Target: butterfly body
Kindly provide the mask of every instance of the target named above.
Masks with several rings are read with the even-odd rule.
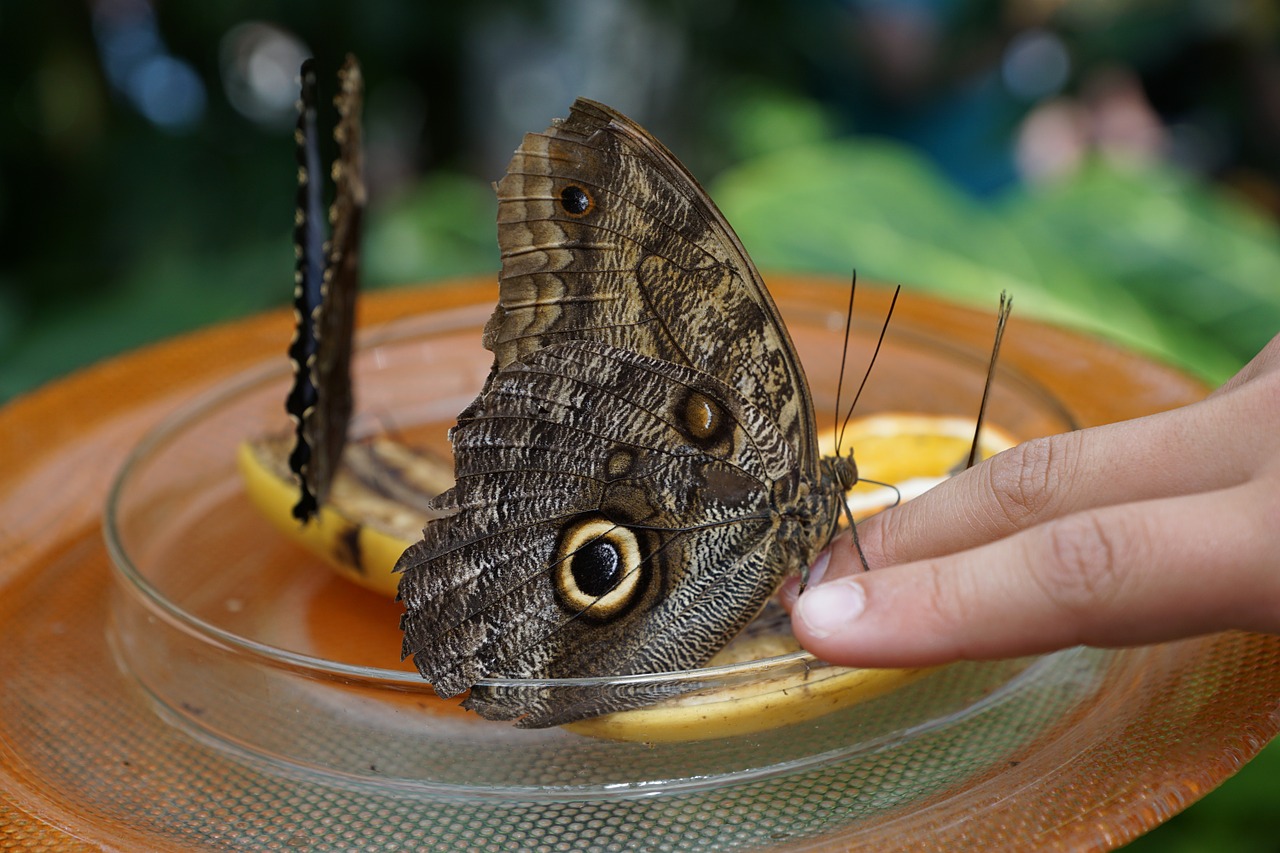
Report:
[[[452,431],[457,485],[436,501],[447,517],[431,522],[400,562],[406,652],[442,695],[456,695],[487,676],[546,678],[678,670],[702,665],[756,614],[786,574],[804,571],[837,528],[852,460],[819,460],[812,402],[804,373],[777,309],[737,238],[694,179],[665,148],[636,124],[606,107],[580,99],[568,118],[526,138],[497,189],[502,260],[499,303],[483,334],[495,362],[483,389]],[[521,725],[548,725],[620,708],[625,700],[607,696],[565,707],[549,699],[521,709]]]

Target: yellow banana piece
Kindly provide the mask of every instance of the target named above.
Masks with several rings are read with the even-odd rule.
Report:
[[[852,669],[821,664],[771,678],[764,672],[753,678],[750,670],[735,674],[736,683],[681,695],[647,707],[608,714],[562,726],[578,734],[605,739],[659,743],[684,742],[753,734],[811,720],[841,709],[872,700],[921,677],[937,668],[889,669]],[[760,620],[765,626],[754,623],[711,660],[709,666],[760,661],[800,650],[787,628],[785,613],[780,621],[767,610]]]
[[[251,503],[283,534],[317,555],[346,579],[393,598],[399,581],[393,569],[404,549],[420,538],[423,526],[433,515],[426,501],[452,485],[452,462],[381,436],[349,444],[326,501],[310,524],[302,525],[290,514],[298,490],[287,463],[291,437],[277,436],[243,442],[238,451],[238,468]],[[932,668],[879,670],[852,669],[823,665],[785,676],[755,680],[680,695],[648,707],[604,715],[564,726],[567,730],[593,737],[653,743],[701,740],[756,733],[809,720],[875,698],[927,674]],[[973,428],[973,419],[945,416],[880,414],[850,422],[844,438],[856,449],[860,476],[897,485],[904,500],[949,476],[967,454]],[[799,650],[784,620],[772,615],[754,623],[710,662],[710,666],[761,660]],[[848,496],[856,517],[890,506],[899,496],[893,489],[859,482]],[[983,459],[1013,445],[1016,441],[1000,428],[985,425],[979,453]],[[833,432],[819,439],[823,454],[834,452]]]
[[[810,675],[789,677],[694,694],[643,708],[609,714],[568,724],[562,727],[578,734],[604,739],[651,743],[675,743],[753,734],[811,720],[841,709],[872,700],[932,672],[931,668],[909,669],[859,669],[831,668],[831,673],[821,669]]]
[[[299,489],[286,463],[292,440],[286,435],[241,442],[236,460],[247,495],[259,512],[281,532],[325,561],[342,576],[362,586],[392,598],[397,594],[398,576],[392,571],[403,550],[420,538],[423,527],[433,515],[426,505],[427,500],[453,485],[451,461],[410,449],[392,439],[381,437],[349,444],[332,483],[329,498],[309,524],[302,525],[290,514]]]

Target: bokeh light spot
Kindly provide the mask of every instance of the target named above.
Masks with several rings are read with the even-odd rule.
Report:
[[[203,115],[206,103],[206,97],[203,84],[193,67],[184,61],[168,55],[159,55],[142,62],[130,76],[129,92],[138,109],[148,120],[165,129],[180,130],[196,124]]]
[[[220,42],[220,60],[222,81],[228,100],[237,111],[252,121],[269,126],[286,126],[295,119],[294,107],[298,94],[297,70],[310,54],[308,47],[294,34],[266,22],[250,21],[239,24],[227,31]]]
[[[1006,87],[1014,96],[1027,101],[1038,101],[1061,92],[1071,74],[1071,58],[1066,46],[1056,34],[1042,29],[1030,29],[1021,33],[1010,42],[1003,56],[1001,67],[1002,77]]]

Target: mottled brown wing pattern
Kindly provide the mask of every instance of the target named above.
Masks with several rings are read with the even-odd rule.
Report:
[[[350,56],[339,73],[340,89],[335,101],[339,117],[334,133],[340,151],[333,165],[334,199],[328,217],[333,227],[330,239],[325,241],[321,198],[324,178],[321,170],[317,124],[317,85],[313,62],[309,61],[302,68],[302,93],[297,135],[299,158],[299,198],[295,235],[297,263],[294,300],[297,329],[289,351],[296,377],[285,407],[296,420],[296,440],[288,462],[299,483],[299,499],[292,514],[302,522],[309,521],[325,498],[342,454],[354,404],[350,368],[358,278],[358,256],[365,196],[361,134],[363,87],[360,67]]]
[[[499,371],[454,429],[457,486],[445,498],[452,517],[427,527],[424,539],[402,556],[405,649],[442,694],[454,695],[489,673],[520,677],[549,677],[679,669],[701,663],[764,604],[785,568],[767,543],[778,525],[770,506],[775,481],[795,476],[794,452],[768,415],[726,384],[705,373],[596,342],[555,344]],[[572,531],[581,531],[583,544],[620,535],[632,536],[638,553],[622,567],[637,574],[631,597],[614,613],[596,615],[597,597],[575,601],[561,590],[559,576],[572,573],[576,552],[562,547]],[[689,428],[689,400],[709,401],[716,411],[713,429]],[[525,724],[545,724],[532,708]],[[724,584],[725,571],[738,579]]]
[[[541,134],[527,134],[497,188],[499,243],[503,254],[499,302],[484,339],[501,367],[547,344],[573,339],[591,339],[698,368],[723,379],[766,408],[799,450],[806,475],[816,473],[809,390],[789,336],[761,279],[729,225],[693,177],[665,147],[634,122],[603,105],[579,99],[567,117]]]
[[[442,695],[454,695],[488,676],[535,678],[650,672],[701,665],[753,617],[785,574],[806,565],[833,530],[840,496],[820,474],[808,386],[778,312],[729,226],[681,164],[643,129],[606,107],[579,100],[568,118],[525,138],[497,189],[502,257],[499,303],[485,330],[485,344],[496,356],[484,388],[452,431],[457,484],[436,503],[448,516],[432,522],[400,561],[405,652]],[[484,689],[473,692],[472,707],[493,718],[519,717],[520,726],[552,725],[645,701],[628,690],[570,696],[532,689],[512,698]]]

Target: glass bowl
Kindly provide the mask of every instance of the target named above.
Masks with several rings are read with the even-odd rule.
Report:
[[[281,776],[352,790],[455,800],[594,803],[696,793],[738,786],[859,786],[858,807],[873,815],[1000,769],[1053,722],[1088,704],[1104,682],[1122,678],[1106,652],[1078,649],[1040,658],[945,667],[885,695],[812,719],[752,734],[659,744],[605,740],[562,729],[526,730],[481,719],[438,697],[400,657],[399,605],[342,580],[272,529],[246,500],[235,466],[235,449],[244,438],[289,429],[282,405],[291,372],[283,356],[213,391],[158,426],[132,452],[110,491],[104,526],[115,573],[108,638],[116,663],[166,721],[232,758]],[[447,429],[484,382],[492,357],[479,343],[489,307],[473,305],[430,313],[370,330],[361,337],[354,363],[358,409],[352,433],[392,432],[419,445],[448,453]],[[894,322],[859,404],[859,414],[889,411],[975,415],[989,355],[946,343],[904,323]],[[535,682],[492,679],[483,686],[490,691],[628,689],[704,689],[816,670],[826,665],[803,652],[745,664],[666,674]],[[844,314],[804,302],[781,305],[811,381],[820,424],[832,423],[844,330]],[[1071,429],[1071,417],[1049,392],[1011,370],[999,369],[988,417],[1020,439]],[[860,323],[853,328],[850,365],[865,365],[880,326]]]

